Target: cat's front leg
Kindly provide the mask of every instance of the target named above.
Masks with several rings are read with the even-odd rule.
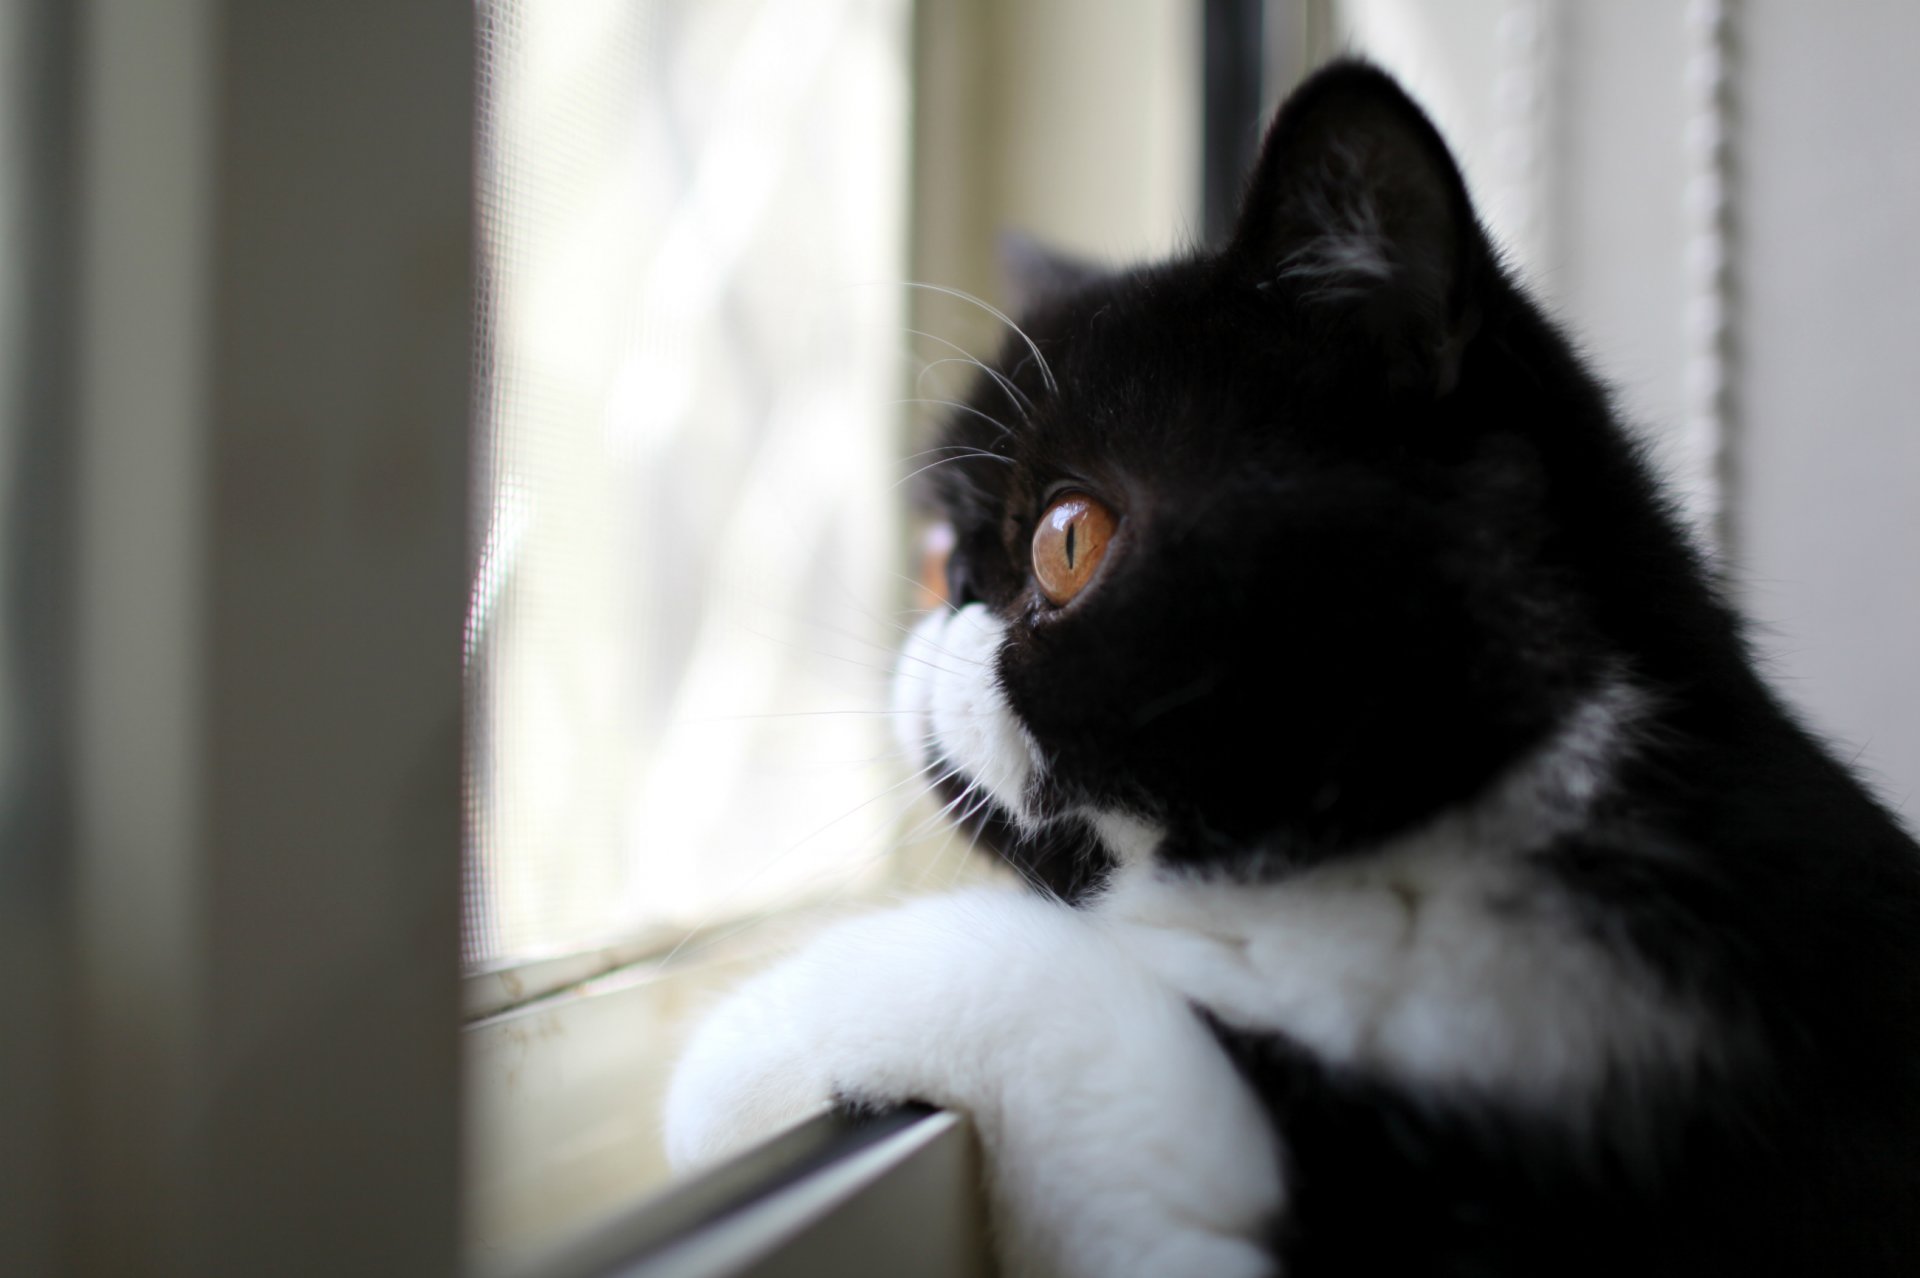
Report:
[[[1278,1158],[1265,1113],[1205,1026],[1184,999],[1132,960],[1113,932],[1094,918],[1023,892],[980,890],[925,900],[838,927],[740,990],[703,1022],[676,1071],[665,1116],[669,1155],[678,1166],[695,1165],[738,1149],[844,1096],[881,1105],[920,1099],[969,1113],[985,1146],[997,1246],[1009,1275],[1258,1275],[1274,1270],[1264,1245],[1282,1201]]]

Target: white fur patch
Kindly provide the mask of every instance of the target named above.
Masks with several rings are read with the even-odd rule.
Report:
[[[1088,815],[1088,821],[1103,844],[1121,865],[1139,865],[1147,863],[1165,836],[1165,831],[1153,823],[1123,812],[1111,811],[1096,811]]]
[[[940,754],[1009,813],[1028,820],[1027,794],[1037,772],[1039,755],[1024,727],[1008,708],[995,671],[1006,628],[984,605],[973,603],[955,611],[935,610],[916,625],[904,649],[894,687],[895,728],[900,741],[916,768],[928,763],[930,742],[937,742]]]
[[[1381,240],[1362,232],[1325,234],[1310,240],[1286,258],[1277,274],[1280,278],[1305,278],[1376,282],[1392,279],[1394,271]]]
[[[1701,1048],[1699,1017],[1659,996],[1644,976],[1622,970],[1616,958],[1588,941],[1548,895],[1505,866],[1489,865],[1467,849],[1439,847],[1311,870],[1283,884],[1252,886],[1125,873],[1099,911],[1131,932],[1130,951],[1175,987],[1239,1028],[1282,1032],[1331,1063],[1360,1067],[1408,1083],[1475,1090],[1573,1114],[1610,1065],[1685,1062]]]
[[[1381,212],[1371,196],[1360,158],[1337,148],[1330,157],[1333,168],[1319,184],[1294,193],[1293,198],[1315,230],[1282,261],[1278,274],[1282,278],[1304,278],[1346,282],[1350,289],[1366,289],[1391,280],[1396,273]]]
[[[1284,1033],[1332,1063],[1365,1068],[1408,1083],[1481,1090],[1577,1116],[1580,1101],[1613,1065],[1686,1063],[1703,1050],[1701,1017],[1664,996],[1650,978],[1589,938],[1549,883],[1530,870],[1524,855],[1577,820],[1598,793],[1638,707],[1630,686],[1611,684],[1571,716],[1556,739],[1478,802],[1380,849],[1254,885],[1176,875],[1145,865],[1127,865],[1095,909],[1129,934],[1131,951],[1182,992],[1239,1028]]]
[[[1103,921],[1019,890],[991,888],[924,900],[840,927],[739,991],[704,1023],[676,1069],[665,1116],[668,1155],[680,1167],[724,1155],[824,1107],[837,1092],[884,1103],[915,1099],[958,1108],[973,1117],[992,1168],[989,1196],[1003,1269],[1010,1276],[1268,1275],[1273,1265],[1261,1244],[1280,1210],[1282,1190],[1275,1143],[1262,1107],[1182,996],[1142,967]]]

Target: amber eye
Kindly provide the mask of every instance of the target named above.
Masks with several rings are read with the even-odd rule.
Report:
[[[1054,604],[1065,604],[1084,589],[1098,569],[1116,527],[1115,517],[1103,504],[1083,493],[1069,493],[1054,501],[1043,514],[1034,535],[1032,546],[1033,571],[1043,591]]]

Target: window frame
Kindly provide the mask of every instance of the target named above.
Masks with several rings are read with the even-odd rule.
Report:
[[[35,964],[62,994],[25,1095],[38,1111],[43,1248],[20,1272],[455,1273],[460,1259],[458,994],[460,631],[465,602],[471,190],[471,15],[460,6],[235,6],[204,0],[33,5],[37,25],[12,28],[36,72],[29,117],[67,145],[43,175],[71,215],[31,227],[30,258],[70,287],[41,315],[45,417],[25,425],[61,440],[57,520],[35,530],[70,576],[49,603],[66,643],[62,697],[35,748],[47,752],[43,859],[58,867],[54,894],[31,896]]]

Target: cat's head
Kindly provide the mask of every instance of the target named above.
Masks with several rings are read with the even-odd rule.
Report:
[[[1443,141],[1419,109],[1382,72],[1351,62],[1322,71],[1287,101],[1269,132],[1228,245],[1112,275],[1056,266],[964,406],[946,421],[925,499],[952,531],[950,605],[922,622],[903,660],[896,689],[911,743],[990,840],[1055,888],[1076,889],[1113,856],[1225,867],[1290,865],[1370,845],[1478,795],[1552,736],[1621,666],[1623,589],[1687,593],[1691,563],[1591,379],[1501,270]]]

